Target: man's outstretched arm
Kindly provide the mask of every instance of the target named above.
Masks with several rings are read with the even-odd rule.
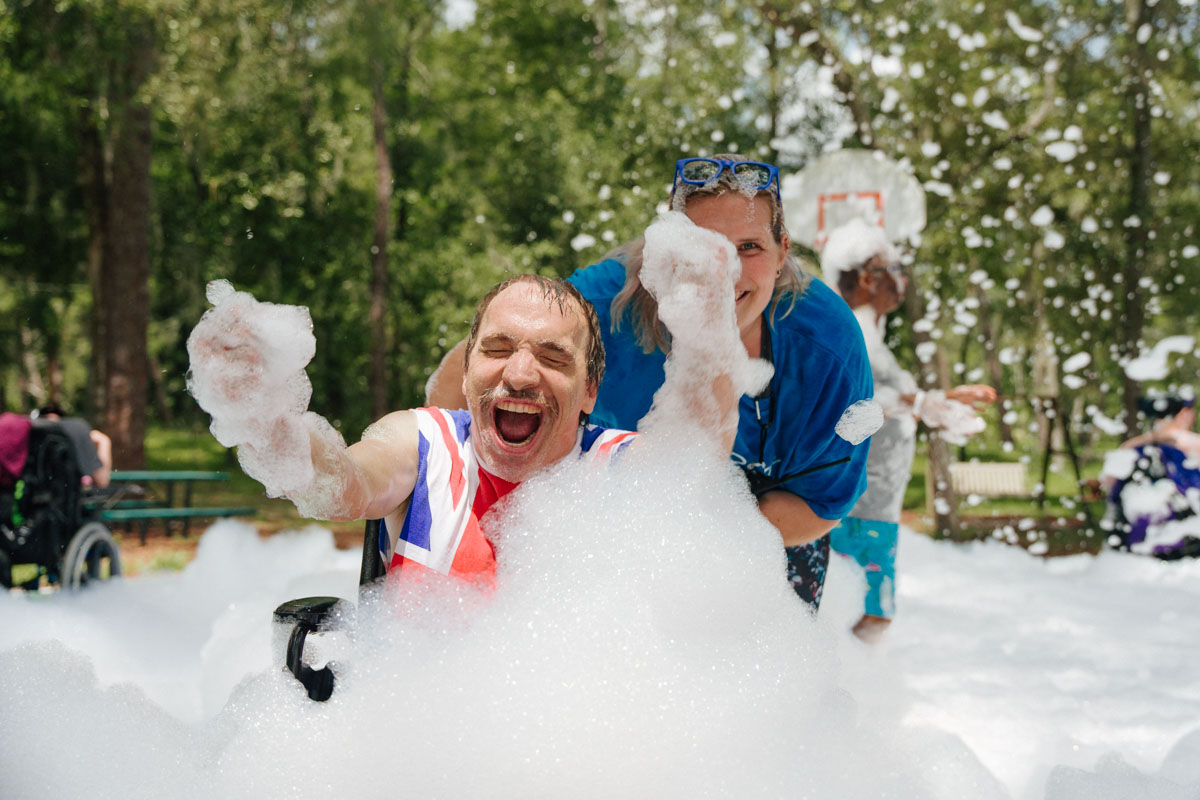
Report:
[[[311,483],[284,493],[304,515],[315,518],[337,520],[378,519],[386,516],[406,501],[414,489],[418,472],[417,423],[411,412],[399,411],[385,416],[368,428],[359,442],[347,448],[341,439],[316,434],[310,435],[311,455],[314,477]]]
[[[209,298],[215,307],[206,312],[188,339],[190,367],[188,386],[202,408],[212,416],[211,432],[226,447],[236,446],[243,471],[263,484],[270,496],[287,496],[306,517],[343,520],[382,517],[400,505],[411,493],[416,479],[417,437],[415,420],[405,412],[389,415],[370,429],[364,441],[348,449],[342,437],[324,418],[306,409],[312,389],[303,369],[316,350],[307,308],[261,303],[222,280],[209,285]]]

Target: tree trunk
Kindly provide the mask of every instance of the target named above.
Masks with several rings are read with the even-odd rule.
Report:
[[[1123,355],[1128,358],[1137,357],[1144,324],[1144,298],[1140,282],[1144,274],[1150,219],[1148,192],[1148,178],[1150,170],[1151,117],[1150,113],[1149,60],[1146,43],[1137,41],[1135,35],[1141,25],[1149,22],[1149,11],[1146,0],[1126,0],[1126,28],[1129,36],[1134,38],[1130,62],[1133,73],[1129,82],[1129,107],[1132,111],[1132,146],[1129,155],[1130,172],[1129,205],[1127,219],[1137,219],[1135,224],[1125,226],[1126,259],[1122,274],[1123,315],[1125,338],[1122,344]],[[1138,381],[1125,376],[1123,382],[1123,402],[1126,424],[1131,432],[1135,429],[1137,401],[1141,391]]]
[[[957,500],[953,488],[950,471],[952,456],[949,445],[934,431],[929,431],[928,441],[927,482],[928,491],[932,492],[930,505],[934,518],[934,537],[956,539],[960,531],[960,524],[957,512]],[[926,390],[946,387],[944,360],[939,346],[936,358],[920,362],[919,373],[920,388]],[[909,283],[905,298],[907,316],[911,321],[924,318],[924,304],[914,278]],[[933,340],[927,331],[914,331],[914,345],[919,346]]]
[[[607,56],[608,24],[608,0],[597,0],[592,6],[592,16],[597,31],[593,46],[593,58],[602,69]]]
[[[408,282],[410,275],[402,255],[408,251],[406,245],[409,216],[409,205],[405,191],[413,186],[411,158],[406,158],[406,138],[399,131],[392,138],[390,151],[393,183],[394,225],[391,231],[392,251],[400,254],[399,273],[393,304],[402,309],[421,308],[422,298],[416,295]],[[409,88],[413,62],[412,51],[415,42],[422,40],[428,33],[429,19],[423,19],[408,33],[404,45],[395,55],[395,69],[391,83],[391,118],[402,121],[412,119]],[[409,358],[406,342],[394,339],[390,348],[394,358]],[[412,387],[404,386],[399,391],[409,391]]]
[[[18,339],[20,350],[20,357],[23,369],[19,372],[19,380],[20,390],[24,400],[27,397],[31,408],[36,408],[46,404],[47,398],[47,390],[42,378],[42,374],[33,345],[34,332],[24,325],[19,325],[18,332]]]
[[[112,438],[114,464],[123,469],[143,468],[147,389],[147,334],[149,315],[150,170],[152,151],[152,117],[150,107],[139,98],[140,89],[150,73],[154,60],[153,30],[148,21],[131,21],[130,47],[125,61],[117,63],[110,103],[112,126],[112,156],[111,179],[107,192],[108,226],[103,249],[102,283],[109,295],[102,310],[106,321],[107,336],[105,361],[106,401],[105,432]]]
[[[108,183],[104,145],[94,112],[99,104],[94,97],[90,108],[81,111],[77,125],[77,137],[80,143],[81,161],[79,171],[88,236],[87,255],[87,275],[91,290],[92,304],[89,327],[91,349],[89,357],[89,373],[86,416],[93,421],[106,419],[106,394],[105,361],[108,350],[105,311],[109,305],[103,274],[103,264],[106,232],[108,227],[106,189]]]
[[[998,428],[1001,439],[1004,443],[1011,445],[1013,441],[1011,426],[1005,420],[1006,410],[1005,405],[1006,399],[1003,389],[1003,371],[999,356],[999,341],[996,335],[986,293],[981,286],[975,284],[972,289],[979,303],[979,313],[980,337],[984,348],[986,364],[990,383],[997,393],[995,407],[998,413]]]
[[[390,233],[390,203],[393,190],[393,173],[387,138],[388,116],[385,102],[382,64],[376,62],[372,64],[373,78],[373,114],[376,163],[376,205],[371,264],[370,299],[368,321],[371,338],[370,392],[373,418],[378,419],[388,412],[387,350],[388,256]]]

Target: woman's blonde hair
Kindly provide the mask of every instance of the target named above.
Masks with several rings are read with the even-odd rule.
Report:
[[[657,303],[640,282],[644,242],[644,236],[613,249],[603,258],[621,262],[626,272],[625,284],[611,303],[612,330],[616,332],[628,314],[634,335],[645,354],[660,350],[667,352],[670,346],[669,334],[657,316]],[[727,168],[715,179],[701,186],[679,182],[672,197],[672,210],[684,211],[692,198],[703,195],[716,196],[732,191],[747,196],[746,189]],[[812,278],[801,269],[800,260],[789,251],[775,284],[770,306],[773,310],[784,295],[790,293],[791,297],[784,316],[791,312],[796,300],[807,288]],[[781,244],[787,232],[781,206],[773,186],[757,191],[756,196],[766,197],[771,207],[771,232],[776,242]],[[721,154],[712,158],[735,162],[751,160],[739,155]]]

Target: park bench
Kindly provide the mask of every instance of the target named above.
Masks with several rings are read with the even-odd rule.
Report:
[[[1032,495],[1028,485],[1026,465],[1018,462],[958,462],[950,466],[953,490],[957,496],[976,495],[984,497],[1018,497],[1027,498]]]
[[[225,507],[219,506],[201,507],[192,505],[193,489],[196,483],[230,480],[229,474],[224,472],[185,470],[124,470],[112,472],[111,484],[118,487],[103,504],[99,511],[100,518],[109,523],[122,522],[129,529],[134,522],[138,523],[140,539],[144,545],[149,523],[157,520],[165,523],[169,536],[173,522],[180,522],[182,536],[188,535],[190,523],[193,519],[211,519],[238,516],[253,516],[258,510],[252,507]],[[166,486],[163,499],[131,496],[130,490],[132,486],[157,483]],[[176,503],[176,485],[183,488],[182,502]]]

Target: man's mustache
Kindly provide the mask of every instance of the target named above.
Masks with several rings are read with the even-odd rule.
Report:
[[[482,403],[491,404],[502,400],[523,401],[531,402],[541,405],[554,415],[559,413],[557,403],[540,391],[531,389],[519,390],[512,390],[505,387],[495,387],[485,390],[481,395]]]

